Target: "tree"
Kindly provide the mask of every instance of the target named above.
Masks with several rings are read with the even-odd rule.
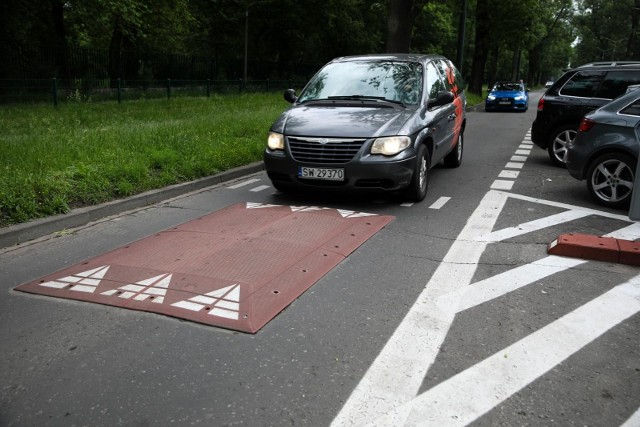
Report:
[[[410,52],[411,44],[411,38],[415,20],[424,5],[427,4],[428,0],[389,0],[389,5],[387,23],[387,34],[386,51],[390,53],[406,53]]]

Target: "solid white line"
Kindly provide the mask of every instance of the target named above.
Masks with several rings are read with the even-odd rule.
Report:
[[[445,295],[437,302],[442,308],[448,307],[458,313],[507,294],[549,276],[578,266],[587,262],[587,260],[562,257],[552,255],[529,264],[518,267],[472,284],[472,285],[458,291],[456,295]]]
[[[268,185],[263,185],[254,188],[249,191],[253,192],[257,192],[262,191],[271,187]]]
[[[574,354],[612,328],[640,311],[640,274],[627,282],[617,286],[602,295],[477,364],[432,388],[415,399],[375,422],[375,425],[463,426],[471,423]],[[407,408],[411,408],[409,419],[405,418]]]
[[[443,207],[451,198],[449,197],[440,197],[439,199],[430,206],[428,207],[431,209],[439,209]]]
[[[480,236],[479,239],[488,241],[489,242],[497,242],[552,226],[582,218],[591,214],[588,212],[576,210],[570,210],[549,216],[503,229],[491,232],[486,236]]]
[[[519,171],[502,170],[498,176],[498,178],[502,178],[517,179],[517,178],[519,175]]]
[[[254,183],[260,181],[260,179],[250,179],[248,180],[231,186],[227,186],[226,188],[231,189],[235,189]]]
[[[636,427],[640,426],[640,409],[638,409],[625,423],[620,426],[622,427]]]
[[[510,181],[502,180],[497,179],[492,183],[491,188],[495,190],[509,190],[513,187],[514,181]]]
[[[527,196],[521,195],[514,193],[507,193],[512,197],[521,200],[529,201],[538,204],[540,204],[568,209],[580,210],[591,213],[595,215],[616,219],[619,219],[623,221],[632,222],[629,217],[624,215],[614,214],[606,212],[574,205],[546,200]]]
[[[454,313],[448,310],[443,312],[436,304],[438,297],[454,292],[470,283],[486,244],[475,241],[476,237],[490,232],[505,204],[508,194],[489,190],[469,219],[457,238],[416,301],[357,386],[331,425],[336,426],[361,426],[414,399],[427,371],[435,359],[454,319]]]

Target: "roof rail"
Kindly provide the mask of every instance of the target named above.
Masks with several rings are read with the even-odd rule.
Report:
[[[635,66],[640,65],[640,61],[603,61],[599,62],[595,62],[587,63],[575,68],[595,67],[599,67],[620,66]]]

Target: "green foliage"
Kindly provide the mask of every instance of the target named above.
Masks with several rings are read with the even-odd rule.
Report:
[[[267,131],[271,123],[287,105],[279,93],[162,100],[130,101],[126,103],[65,103],[55,109],[48,105],[4,107],[0,110],[0,127],[4,130],[0,138],[0,227],[63,212],[79,206],[95,204],[172,184],[196,179],[261,159]]]

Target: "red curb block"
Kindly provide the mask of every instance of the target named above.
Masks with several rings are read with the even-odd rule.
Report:
[[[548,253],[554,255],[580,258],[599,261],[621,263],[629,265],[640,266],[640,242],[631,241],[613,238],[590,235],[569,233],[570,234],[562,234],[548,246]]]

